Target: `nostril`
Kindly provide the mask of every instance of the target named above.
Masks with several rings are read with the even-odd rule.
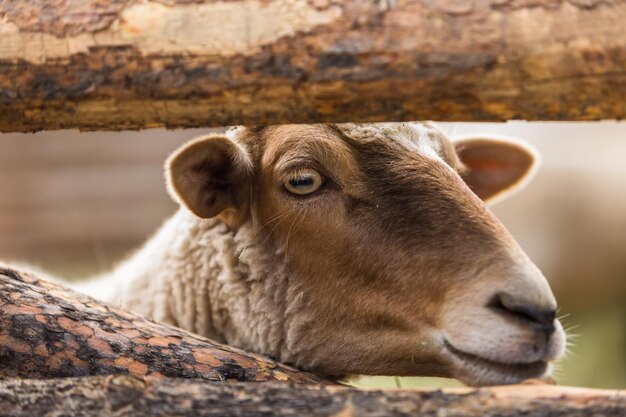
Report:
[[[498,293],[489,304],[491,308],[525,321],[540,327],[540,329],[551,335],[554,330],[554,324],[556,313],[556,309],[544,309],[528,304],[520,302],[508,293]]]

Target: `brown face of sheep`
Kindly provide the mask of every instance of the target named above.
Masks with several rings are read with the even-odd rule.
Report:
[[[513,383],[550,373],[550,363],[563,355],[565,335],[555,315],[556,301],[545,279],[483,202],[514,188],[526,177],[536,161],[531,151],[519,144],[499,140],[469,139],[453,144],[429,124],[277,126],[254,130],[239,128],[224,136],[211,136],[193,141],[171,156],[169,164],[170,189],[179,201],[203,219],[218,216],[232,227],[253,227],[262,248],[287,270],[289,278],[285,295],[286,305],[280,360],[323,374],[431,375],[453,377],[474,385]]]

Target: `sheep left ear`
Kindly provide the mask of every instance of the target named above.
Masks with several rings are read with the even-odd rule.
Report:
[[[538,153],[531,146],[513,140],[507,139],[483,137],[466,137],[453,142],[462,165],[459,173],[468,186],[485,202],[492,203],[501,200],[522,188],[532,177],[538,165],[539,159]]]
[[[233,228],[237,228],[246,220],[249,206],[249,189],[252,172],[252,163],[248,152],[244,147],[228,136],[222,135],[211,135],[195,139],[181,147],[168,158],[165,168],[168,190],[173,199],[201,218],[210,218],[217,217]]]

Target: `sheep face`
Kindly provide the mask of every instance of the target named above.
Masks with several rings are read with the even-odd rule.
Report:
[[[318,373],[335,376],[351,374],[420,375],[454,377],[473,385],[512,383],[549,374],[551,362],[563,355],[565,335],[555,315],[556,302],[544,277],[484,204],[521,185],[535,164],[534,152],[519,143],[472,137],[453,144],[431,124],[364,124],[276,126],[258,129],[235,128],[226,135],[199,138],[177,151],[168,162],[169,187],[176,199],[201,218],[218,217],[234,229],[251,228],[254,242],[286,275],[284,293],[272,295],[284,303],[284,320],[279,324],[281,337],[279,359]]]

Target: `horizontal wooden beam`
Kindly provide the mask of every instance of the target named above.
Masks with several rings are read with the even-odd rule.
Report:
[[[626,115],[626,2],[614,0],[538,0],[530,2],[513,0],[191,0],[69,0],[0,2],[0,131],[33,131],[45,129],[119,130],[162,126],[181,127],[257,124],[429,119],[466,121],[623,119]]]
[[[407,416],[424,416],[475,417],[489,415],[495,416],[554,417],[590,416],[621,417],[626,413],[626,396],[624,392],[538,385],[499,387],[476,389],[448,389],[441,391],[366,391],[344,387],[333,387],[271,383],[221,383],[174,379],[157,380],[149,377],[142,379],[129,376],[110,376],[44,380],[0,380],[0,397],[3,402],[0,416],[89,415],[132,416],[136,417],[162,415],[189,416]]]

